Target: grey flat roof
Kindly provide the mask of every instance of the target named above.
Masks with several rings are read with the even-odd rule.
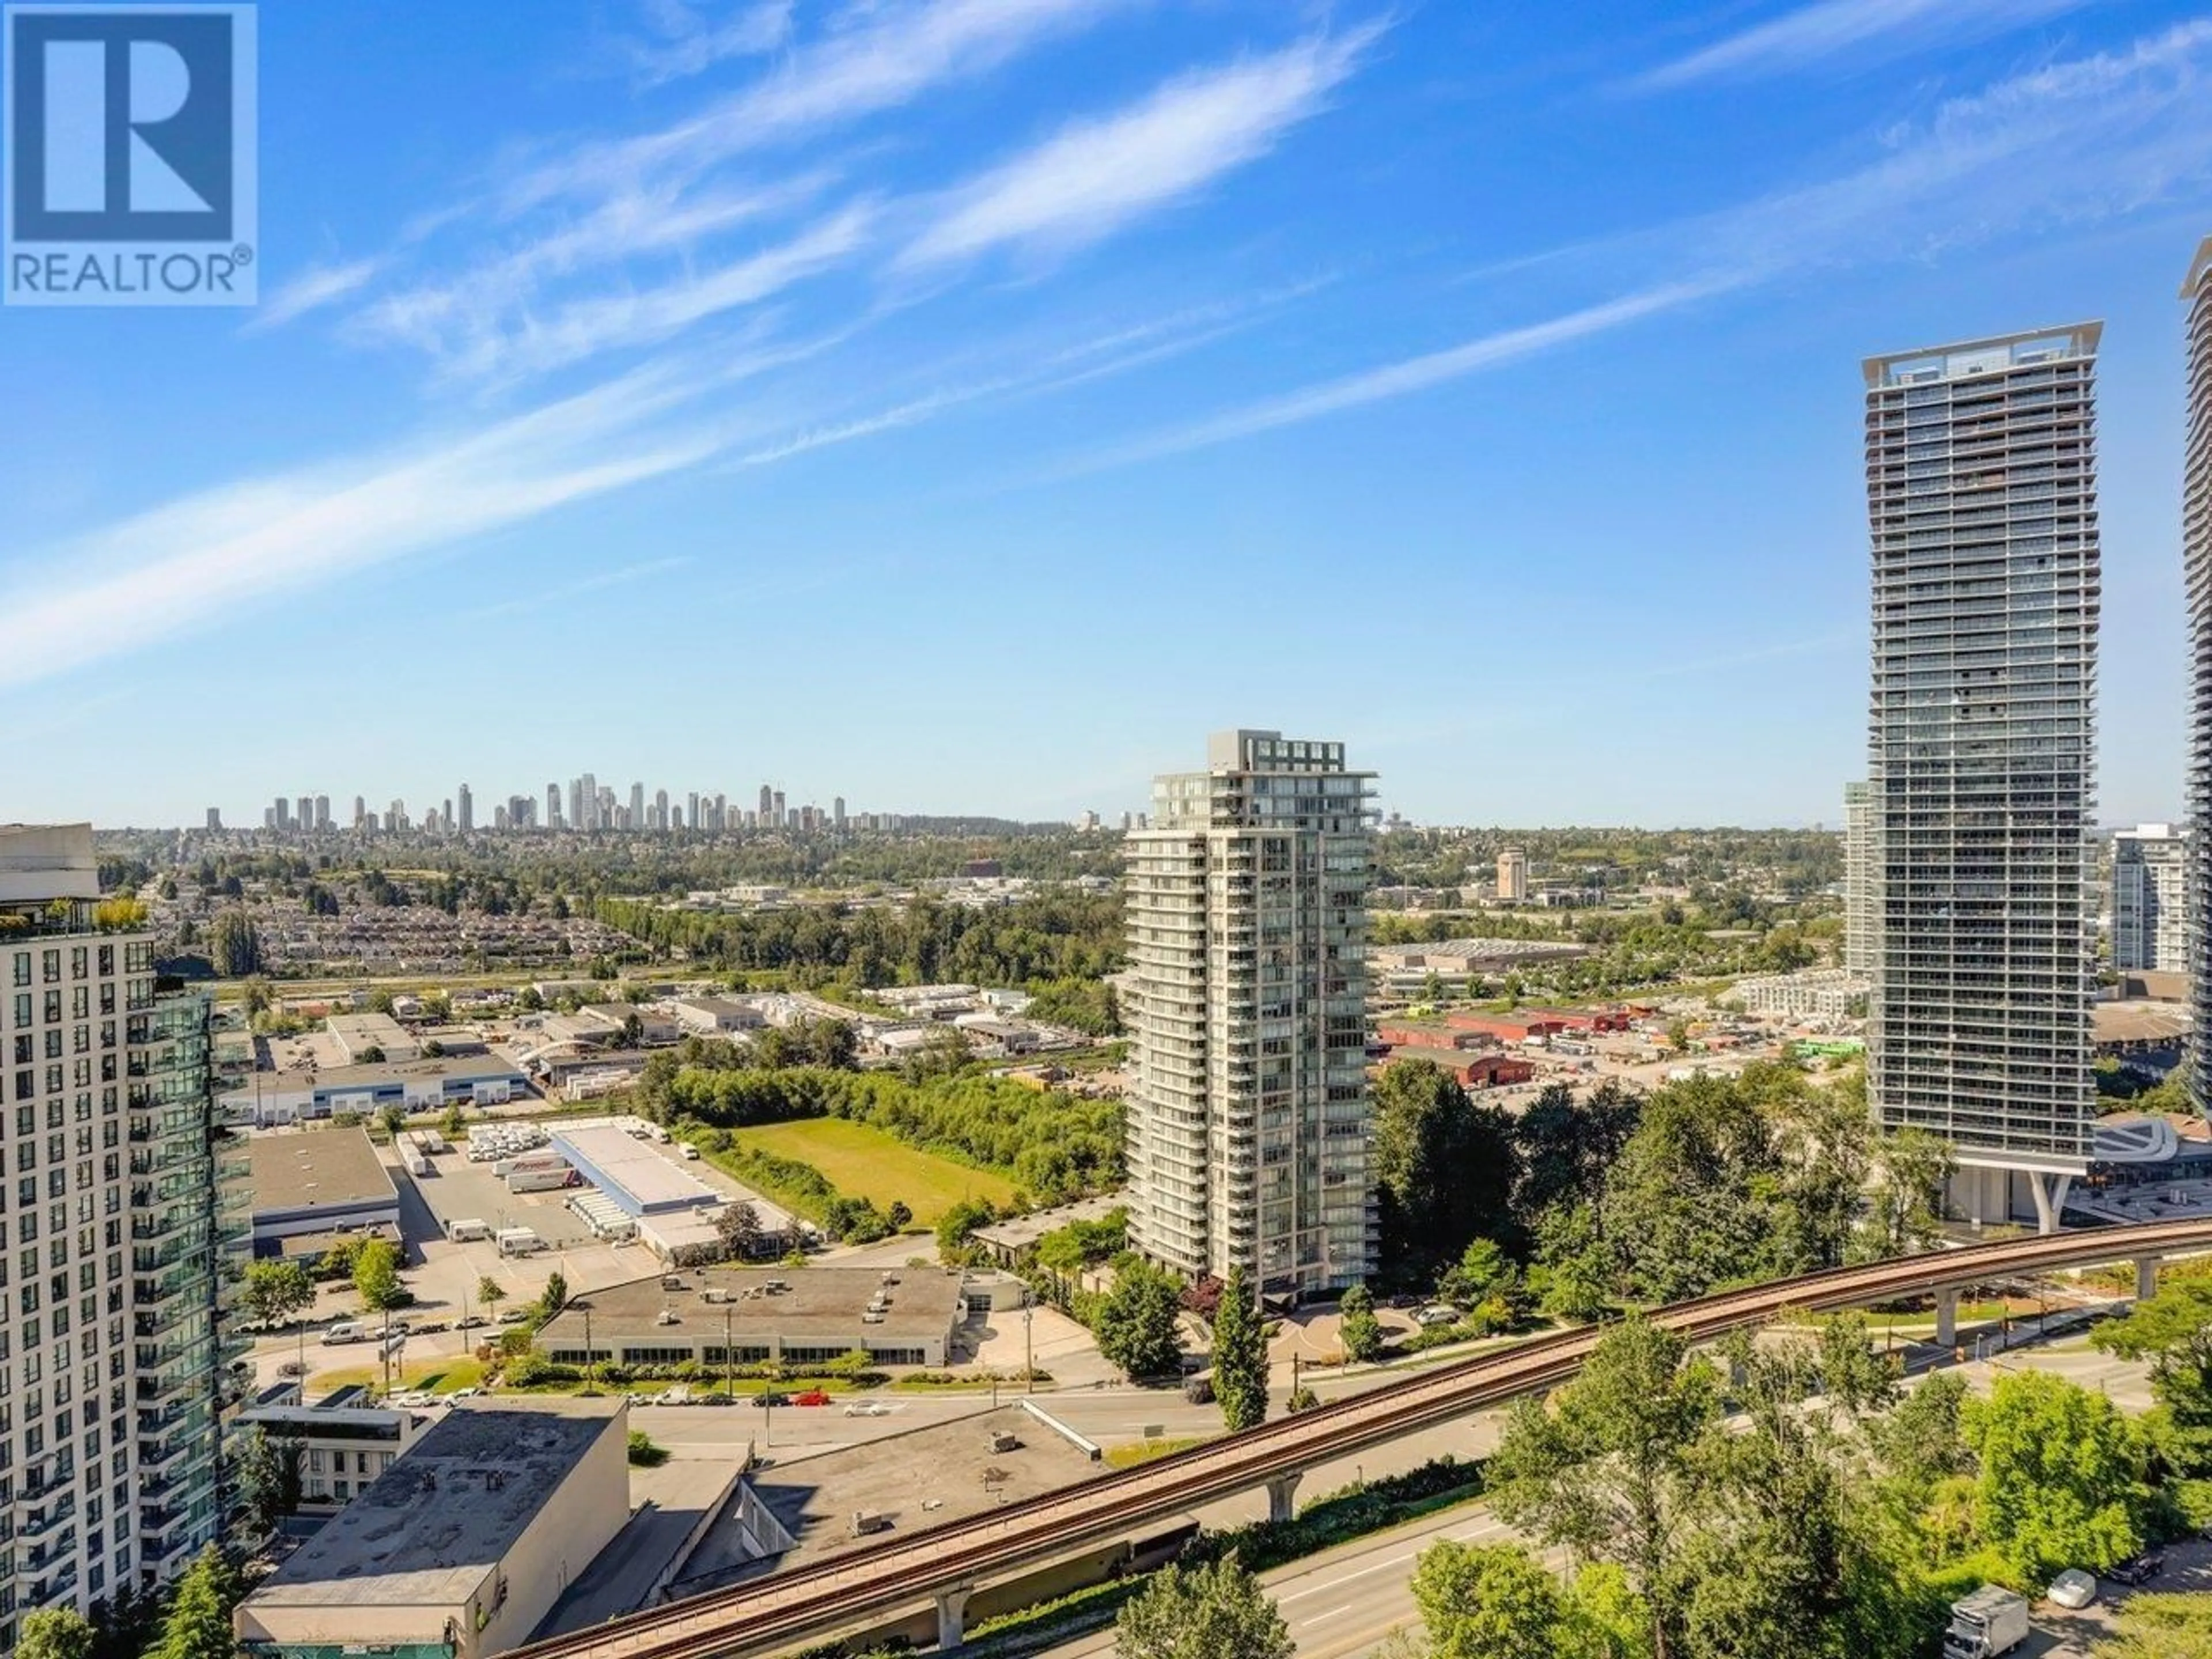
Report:
[[[718,1195],[653,1146],[617,1127],[600,1126],[568,1129],[556,1125],[550,1129],[550,1141],[556,1149],[587,1161],[593,1169],[619,1187],[644,1212],[712,1204]]]
[[[757,1340],[770,1330],[789,1339],[817,1338],[858,1347],[864,1335],[878,1342],[887,1335],[945,1335],[955,1321],[962,1288],[961,1273],[939,1268],[896,1269],[897,1285],[883,1287],[881,1270],[823,1267],[744,1268],[716,1267],[675,1271],[665,1276],[683,1282],[681,1290],[664,1289],[661,1275],[634,1280],[572,1299],[565,1310],[539,1330],[538,1345],[547,1349],[584,1346],[584,1308],[590,1310],[593,1347],[617,1342],[684,1344],[703,1342],[720,1347],[725,1315],[730,1315],[732,1334]],[[882,1324],[863,1324],[860,1316],[880,1287],[892,1298]],[[658,1319],[664,1308],[678,1312],[678,1323],[663,1326]],[[765,1286],[775,1279],[789,1287],[780,1294],[765,1294]],[[711,1289],[729,1300],[708,1301],[703,1292]]]
[[[600,1435],[618,1429],[626,1416],[620,1401],[548,1401],[459,1403],[252,1592],[248,1603],[264,1607],[358,1605],[460,1607],[507,1554]]]
[[[255,1133],[248,1140],[253,1210],[257,1212],[310,1213],[321,1209],[354,1208],[379,1200],[397,1203],[395,1183],[380,1159],[365,1129],[356,1127]]]
[[[1076,1447],[1015,1404],[793,1462],[767,1464],[747,1477],[757,1494],[794,1540],[792,1551],[763,1559],[745,1560],[739,1526],[729,1512],[708,1530],[677,1584],[679,1596],[817,1562],[884,1540],[853,1538],[849,1524],[855,1511],[866,1510],[889,1520],[890,1539],[910,1539],[1007,1504],[1078,1486],[1105,1472]],[[1002,1452],[989,1449],[994,1431],[1011,1433],[1019,1444]]]
[[[452,1055],[411,1060],[327,1067],[299,1080],[313,1088],[360,1086],[436,1077],[470,1081],[505,1079],[524,1081],[527,1076],[520,1066],[503,1058],[488,1054]]]

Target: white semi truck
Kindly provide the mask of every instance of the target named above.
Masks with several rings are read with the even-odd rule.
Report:
[[[1944,1637],[1944,1659],[1995,1659],[2019,1646],[2030,1634],[2028,1603],[2020,1594],[1995,1585],[1985,1585],[1953,1604],[1951,1620]]]

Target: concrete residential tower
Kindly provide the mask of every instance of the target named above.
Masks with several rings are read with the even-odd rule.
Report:
[[[2144,824],[2114,834],[2109,899],[2109,938],[2112,968],[2118,972],[2186,972],[2188,969],[2188,860],[2191,854],[2190,837],[2170,824]]]
[[[1362,1281],[1372,1271],[1377,1220],[1365,1149],[1370,1109],[1365,1075],[1367,895],[1372,880],[1370,775],[1347,770],[1340,743],[1285,739],[1275,732],[1232,731],[1209,738],[1208,770],[1158,778],[1149,826],[1127,836],[1127,932],[1133,963],[1125,1003],[1133,1030],[1127,1099],[1130,1231],[1137,1249],[1188,1276],[1222,1276],[1240,1263],[1267,1294],[1321,1293]]]
[[[2197,251],[2180,294],[2187,307],[2188,409],[2182,521],[2184,569],[2189,616],[2189,756],[2185,797],[2188,827],[2188,919],[2187,959],[2195,1031],[2189,1084],[2199,1114],[2212,1114],[2212,238],[2207,238]]]
[[[1863,979],[1870,977],[1874,969],[1879,927],[1878,878],[1875,817],[1869,786],[1863,781],[1845,784],[1845,924],[1844,965],[1848,973]]]
[[[1881,1125],[1929,1129],[1954,1144],[1962,1168],[1953,1201],[1972,1220],[2032,1214],[2046,1231],[2056,1227],[2070,1178],[2085,1171],[2092,1145],[2090,842],[2100,557],[2094,476],[2094,374],[2100,325],[2083,325],[1871,359],[1865,363],[1867,474],[1873,544],[1869,805],[1878,863],[1879,924],[1869,1030],[1869,1096]]]
[[[21,1616],[39,1607],[79,1607],[175,1576],[221,1528],[219,1449],[223,1419],[244,1388],[225,1368],[244,1348],[225,1343],[218,1327],[228,1266],[249,1248],[241,1144],[213,1118],[206,994],[158,977],[136,904],[100,902],[91,828],[80,825],[0,828],[0,1039],[7,1048],[0,1146],[6,1158],[4,1293],[0,1293],[0,1507],[13,1545],[0,1559],[0,1653],[16,1650]]]

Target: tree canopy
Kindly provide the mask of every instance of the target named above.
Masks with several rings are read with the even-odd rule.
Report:
[[[1182,1349],[1178,1330],[1181,1286],[1163,1269],[1133,1255],[1120,1263],[1113,1289],[1103,1297],[1092,1326],[1103,1357],[1133,1378],[1172,1376],[1181,1369]]]
[[[1233,1433],[1256,1426],[1265,1420],[1268,1406],[1269,1366],[1266,1340],[1249,1279],[1241,1264],[1232,1267],[1222,1286],[1212,1328],[1212,1377],[1214,1391],[1227,1429]]]
[[[1232,1553],[1216,1562],[1196,1565],[1170,1565],[1152,1577],[1143,1590],[1124,1605],[1115,1622],[1115,1659],[1292,1659],[1296,1648],[1280,1612]]]

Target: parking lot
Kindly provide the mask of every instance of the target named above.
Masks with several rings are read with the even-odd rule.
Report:
[[[442,1236],[447,1224],[460,1220],[480,1220],[491,1228],[529,1227],[554,1249],[587,1246],[593,1243],[588,1226],[566,1203],[574,1188],[520,1194],[508,1192],[504,1178],[495,1176],[490,1163],[471,1163],[459,1151],[431,1158],[432,1174],[413,1178],[400,1171],[395,1178],[412,1183],[432,1218],[431,1230]]]

